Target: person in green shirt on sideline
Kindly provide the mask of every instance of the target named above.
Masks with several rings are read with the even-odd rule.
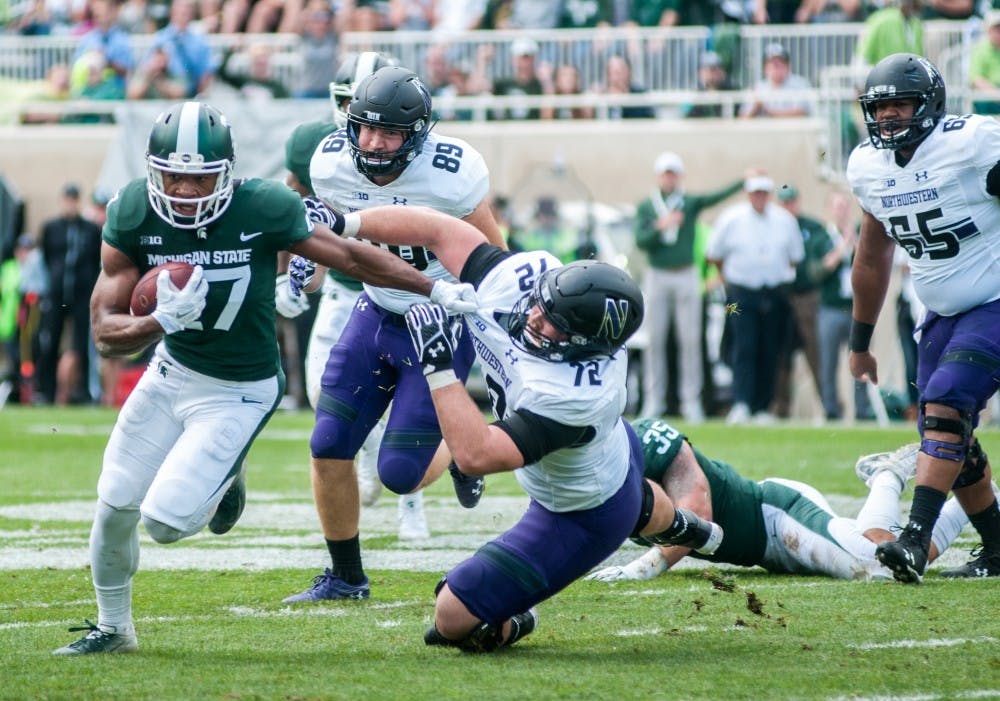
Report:
[[[649,265],[643,280],[643,293],[648,306],[644,323],[649,344],[643,355],[643,397],[642,416],[658,416],[664,412],[666,396],[666,341],[670,326],[673,321],[680,351],[678,374],[682,381],[679,390],[683,417],[691,423],[704,420],[702,401],[702,291],[701,278],[695,264],[696,225],[701,212],[738,192],[744,183],[741,179],[716,191],[700,195],[686,193],[682,186],[684,167],[682,159],[674,152],[663,152],[655,161],[656,188],[637,206],[634,228],[636,246],[646,254]]]
[[[986,13],[983,23],[985,32],[983,37],[973,46],[969,59],[968,80],[974,91],[1000,91],[1000,10],[993,10]],[[979,99],[973,101],[973,112],[980,114],[1000,114],[1000,99],[985,100]]]
[[[898,6],[886,7],[873,13],[865,20],[863,32],[856,49],[856,56],[865,64],[874,65],[887,56],[897,53],[911,53],[920,55],[924,54],[923,29],[921,15],[921,0],[900,0]]]

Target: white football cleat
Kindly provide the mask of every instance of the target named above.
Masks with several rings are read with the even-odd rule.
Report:
[[[900,481],[904,489],[915,474],[917,465],[917,455],[920,445],[917,441],[900,447],[893,451],[873,454],[863,456],[856,461],[855,470],[857,475],[869,488],[876,474],[885,470],[892,472]]]

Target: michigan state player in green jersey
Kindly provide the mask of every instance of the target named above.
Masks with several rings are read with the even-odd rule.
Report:
[[[308,221],[300,197],[282,184],[233,178],[234,149],[230,126],[222,114],[204,103],[188,102],[173,106],[158,117],[149,135],[146,178],[127,184],[110,205],[102,243],[102,270],[91,299],[92,328],[98,351],[107,356],[131,354],[157,342],[151,363],[121,411],[106,448],[90,545],[93,580],[99,608],[97,624],[85,623],[85,637],[54,652],[63,655],[135,651],[137,645],[131,610],[131,582],[138,565],[140,520],[153,540],[169,544],[208,527],[217,535],[229,531],[242,512],[245,496],[241,466],[252,442],[277,406],[284,385],[274,327],[274,285],[278,251],[289,250],[372,283],[437,297],[455,313],[475,309],[472,287],[432,281],[402,260],[372,245],[343,239],[328,227]],[[157,280],[157,307],[149,317],[129,315],[131,291],[144,272],[166,261],[188,261],[196,267],[182,290],[175,287],[164,270]]]
[[[761,567],[773,573],[815,574],[848,579],[891,579],[891,573],[874,559],[877,543],[896,538],[890,530],[899,530],[901,492],[916,470],[916,443],[904,446],[896,451],[865,456],[857,461],[856,470],[871,491],[856,520],[837,516],[823,496],[815,488],[797,481],[773,478],[756,482],[743,477],[730,464],[709,458],[692,446],[682,432],[661,419],[644,419],[632,424],[643,446],[644,475],[660,484],[675,503],[719,524],[725,533],[721,545],[712,555],[703,555],[678,546],[655,546],[625,566],[608,566],[593,573],[587,578],[609,581],[650,579],[670,568],[688,554],[715,562]],[[948,547],[968,520],[957,502],[949,505],[934,535],[934,557]]]

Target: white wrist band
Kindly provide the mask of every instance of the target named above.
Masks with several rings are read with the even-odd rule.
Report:
[[[426,378],[429,388],[432,392],[437,389],[459,382],[459,381],[452,368],[444,370],[432,373],[426,376]]]
[[[360,214],[356,212],[352,212],[344,215],[344,229],[343,236],[350,238],[356,237],[361,227],[361,221]]]

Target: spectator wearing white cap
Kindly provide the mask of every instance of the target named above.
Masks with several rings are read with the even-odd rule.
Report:
[[[806,77],[790,72],[790,56],[783,44],[771,43],[764,48],[763,78],[754,85],[752,100],[741,108],[740,116],[748,118],[757,117],[794,117],[807,116],[811,111],[811,100],[806,92],[813,89]]]
[[[647,311],[643,323],[649,342],[643,357],[643,402],[641,416],[651,417],[664,415],[666,408],[667,382],[667,340],[669,329],[673,323],[678,347],[679,398],[683,417],[690,422],[700,422],[704,417],[702,400],[703,378],[702,347],[703,320],[700,276],[695,263],[696,223],[701,212],[737,192],[743,181],[734,182],[714,192],[698,195],[686,193],[682,186],[684,164],[680,156],[670,151],[659,154],[654,163],[655,187],[637,206],[634,229],[637,246],[646,254],[649,264],[644,276],[643,290]]]
[[[790,310],[786,291],[795,277],[795,267],[804,255],[803,241],[795,217],[770,200],[775,185],[770,177],[759,172],[745,180],[746,201],[729,207],[716,220],[706,251],[707,260],[718,267],[725,285],[729,315],[727,321],[733,376],[733,404],[726,421],[730,423],[746,423],[752,415],[761,424],[774,420],[769,410],[774,394],[781,339]]]
[[[986,91],[995,95],[1000,93],[1000,10],[991,10],[986,13],[983,21],[984,33],[974,46],[970,54],[968,74],[970,84],[975,92]],[[995,97],[991,99],[975,99],[973,103],[973,112],[980,114],[1000,114],[1000,99]]]
[[[536,57],[538,45],[534,39],[521,37],[511,43],[511,52],[513,67],[513,75],[500,78],[493,82],[492,93],[499,96],[535,95],[543,95],[543,87],[537,74]],[[494,110],[494,118],[503,119],[540,119],[539,108],[514,107],[509,110]]]

